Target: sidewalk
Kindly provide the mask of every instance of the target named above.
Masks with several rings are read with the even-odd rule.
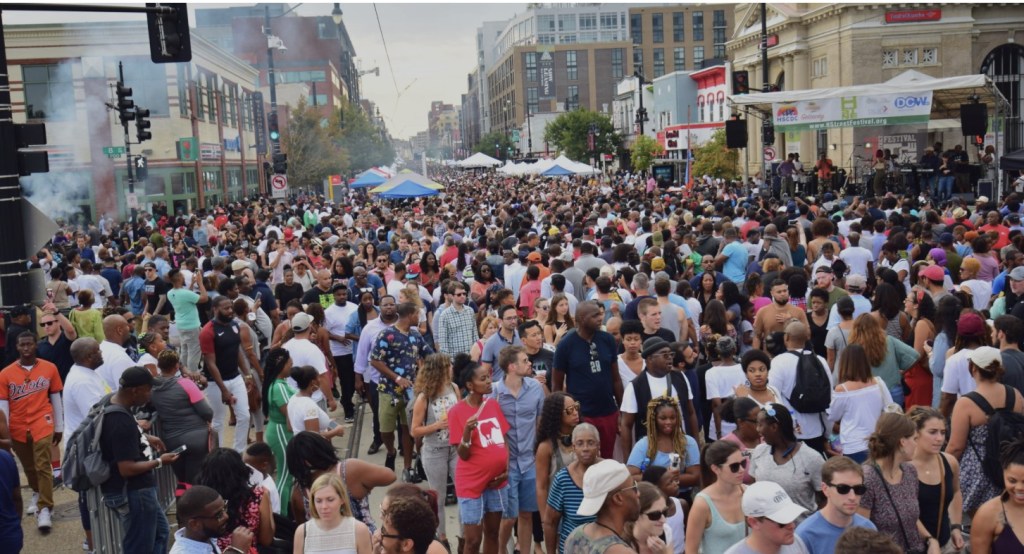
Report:
[[[22,525],[25,537],[23,554],[79,554],[83,552],[81,546],[84,539],[77,502],[77,494],[64,486],[54,491],[53,528],[47,535],[40,534],[36,526],[36,517],[27,515],[23,516]],[[385,452],[383,448],[375,455],[367,455],[366,451],[372,441],[372,421],[368,404],[362,404],[365,414],[356,445],[355,457],[383,466],[385,459]],[[445,510],[446,522],[450,539],[454,545],[458,529],[457,506],[447,506]],[[374,489],[370,499],[370,506],[375,519],[379,519],[379,508],[385,489]],[[338,450],[339,457],[346,458],[349,441],[350,428],[344,437],[334,438],[333,443]],[[32,492],[26,483],[24,473],[21,471],[22,494],[26,507],[31,498]],[[227,443],[231,442],[235,429],[229,426],[226,431]],[[169,516],[172,534],[177,527],[173,515]],[[400,477],[403,468],[400,457],[395,468]],[[332,417],[339,420],[344,419],[340,410],[332,413]],[[421,486],[426,486],[425,481]]]

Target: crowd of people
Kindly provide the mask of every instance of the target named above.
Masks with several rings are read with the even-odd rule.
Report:
[[[63,456],[75,432],[102,418],[97,440],[110,477],[99,486],[103,504],[123,523],[123,552],[192,552],[495,553],[746,554],[861,552],[1024,552],[1016,529],[1024,529],[1024,266],[1021,197],[936,200],[921,196],[770,198],[742,183],[705,178],[688,190],[666,189],[629,174],[595,178],[526,179],[432,168],[446,194],[396,203],[378,202],[353,191],[338,197],[257,198],[184,215],[157,207],[131,221],[66,225],[28,264],[47,274],[45,302],[13,309],[4,323],[5,366],[0,378],[0,544],[21,546],[22,503],[42,533],[53,528],[53,488],[61,485]],[[384,452],[384,465],[338,455],[331,440],[344,436],[365,402],[373,430],[367,456]],[[170,465],[178,484],[175,533],[157,498],[155,472]],[[79,495],[85,551],[94,549],[85,494]],[[33,493],[27,502],[21,498],[16,456]],[[368,501],[374,488],[387,489],[381,507]],[[457,505],[457,527],[445,520],[445,505]]]

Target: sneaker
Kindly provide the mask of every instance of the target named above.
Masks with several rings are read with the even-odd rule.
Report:
[[[83,541],[82,546],[82,550],[86,552],[91,552],[91,550],[89,547],[88,541]]]
[[[39,498],[39,493],[33,493],[30,501],[26,511],[27,515],[32,515],[36,514],[38,510],[38,506],[37,506]]]
[[[381,442],[375,440],[371,444],[367,452],[368,455],[373,455],[379,452],[382,447],[383,446]]]
[[[410,469],[406,468],[403,472],[402,478],[404,482],[409,483],[414,483],[415,476],[414,472]]]
[[[395,470],[395,464],[397,456],[396,454],[392,454],[388,453],[386,456],[385,466],[389,469],[393,471]]]
[[[37,516],[37,526],[39,530],[45,533],[49,531],[52,527],[51,516],[51,512],[50,508],[42,508],[39,512]]]
[[[352,416],[345,416],[344,421],[345,424],[350,424],[354,423],[354,417]]]

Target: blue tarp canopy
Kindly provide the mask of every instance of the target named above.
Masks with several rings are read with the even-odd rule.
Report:
[[[439,190],[425,186],[413,180],[409,179],[401,182],[380,193],[380,197],[392,199],[425,197],[439,194]]]
[[[573,171],[565,168],[560,165],[555,165],[550,168],[541,174],[543,176],[558,176],[573,175],[576,173]]]
[[[367,170],[355,179],[349,186],[352,188],[364,188],[376,186],[384,183],[388,179],[370,170]]]

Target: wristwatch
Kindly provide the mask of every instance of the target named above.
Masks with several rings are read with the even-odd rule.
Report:
[[[158,458],[155,460],[157,464],[155,468],[153,469],[160,469],[163,465],[162,459]]]

